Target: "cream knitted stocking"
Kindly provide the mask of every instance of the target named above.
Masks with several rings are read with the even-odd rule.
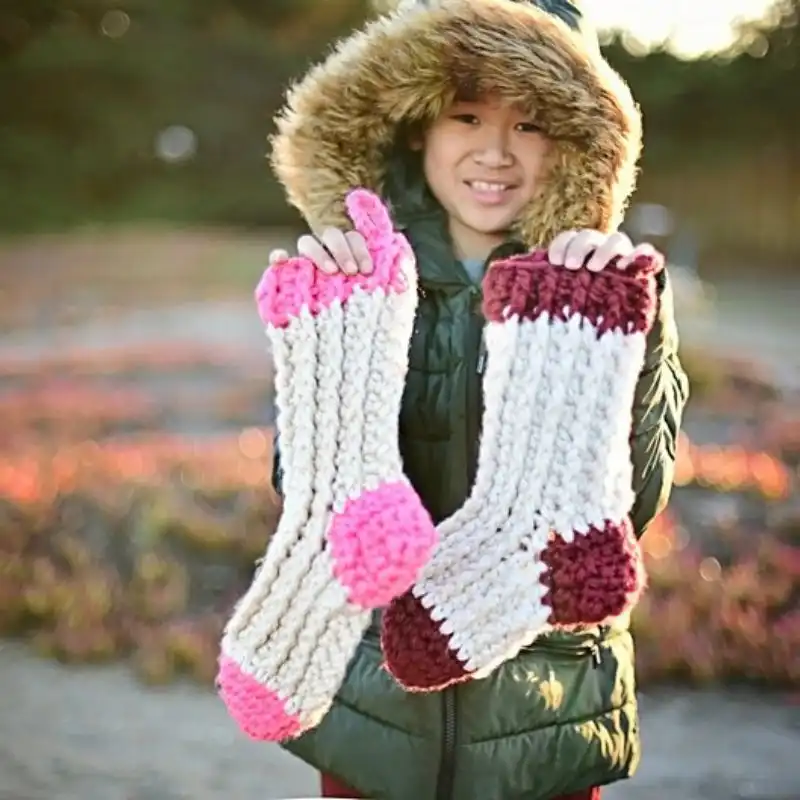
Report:
[[[296,258],[268,269],[255,293],[275,357],[278,425],[281,432],[284,506],[279,524],[251,587],[236,607],[222,638],[218,689],[232,716],[251,738],[284,741],[316,725],[329,708],[356,647],[370,621],[370,612],[409,589],[436,542],[435,527],[403,474],[397,441],[397,420],[406,375],[408,346],[417,300],[413,256],[405,240],[393,231],[388,213],[373,194],[357,189],[347,198],[348,212],[367,242],[375,267],[371,276],[326,275],[305,259]]]
[[[643,257],[624,271],[612,266],[598,273],[551,266],[542,250],[493,264],[484,281],[487,356],[483,433],[475,485],[463,508],[439,525],[440,542],[414,587],[383,612],[382,645],[389,671],[408,690],[437,690],[466,679],[483,677],[547,630],[602,623],[630,609],[646,582],[639,549],[628,516],[634,500],[629,442],[635,386],[643,365],[646,335],[653,323],[656,305],[655,274],[660,261]]]

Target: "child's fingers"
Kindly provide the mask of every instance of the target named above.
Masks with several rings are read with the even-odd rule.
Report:
[[[384,235],[394,233],[389,212],[378,196],[364,189],[358,189],[351,192],[346,199],[347,208],[356,229],[345,232],[333,227],[325,229],[320,236],[306,235],[299,237],[297,248],[298,254],[312,261],[319,269],[328,274],[335,274],[340,271],[348,275],[372,274],[374,266],[370,251],[370,244],[379,244]],[[275,250],[270,257],[270,264],[289,256],[283,250],[279,256]]]
[[[297,247],[298,254],[310,260],[322,271],[328,274],[335,274],[341,269],[332,256],[332,255],[318,239],[311,235],[302,235],[298,240]]]
[[[353,275],[357,274],[359,270],[359,266],[352,251],[348,240],[344,233],[340,230],[335,228],[328,228],[322,234],[321,239],[322,243],[330,254],[338,269],[348,275]]]
[[[548,249],[548,260],[555,266],[563,266],[565,262],[568,247],[570,243],[576,236],[577,232],[573,230],[569,230],[561,233],[555,237]]]
[[[360,273],[366,275],[371,274],[373,270],[373,262],[367,246],[367,243],[363,235],[357,231],[349,231],[345,233],[345,237]]]
[[[622,270],[625,269],[638,259],[643,257],[652,258],[657,257],[657,252],[654,246],[648,243],[644,243],[634,247],[630,254],[621,258],[617,264],[618,269]]]
[[[289,259],[289,255],[288,251],[281,249],[275,249],[270,252],[268,259],[268,264],[271,266]]]
[[[601,250],[606,240],[605,235],[598,231],[590,229],[579,231],[568,244],[564,261],[564,266],[571,270],[577,270],[583,267],[587,260],[591,256],[589,263],[594,265],[598,260],[594,258]]]
[[[599,233],[601,239],[594,244],[595,249],[586,265],[587,269],[594,272],[599,272],[608,266],[613,259],[619,256],[624,257],[629,256],[633,249],[633,245],[630,239],[624,234],[619,231],[608,236]]]

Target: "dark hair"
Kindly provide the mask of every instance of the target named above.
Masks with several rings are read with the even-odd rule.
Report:
[[[474,103],[480,101],[485,92],[481,92],[479,88],[477,76],[470,75],[466,75],[459,78],[456,87],[454,98],[454,102]]]

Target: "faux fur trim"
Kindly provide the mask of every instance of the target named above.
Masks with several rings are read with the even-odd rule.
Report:
[[[278,117],[272,152],[272,166],[289,199],[313,229],[348,225],[343,200],[348,190],[359,185],[381,192],[387,154],[393,145],[399,123],[432,120],[454,99],[457,78],[480,92],[495,92],[529,110],[555,145],[551,166],[539,194],[524,212],[516,231],[529,246],[545,245],[562,230],[584,228],[612,231],[619,225],[636,178],[636,167],[641,147],[641,120],[627,86],[595,50],[560,20],[530,4],[501,0],[431,0],[380,17],[342,43],[289,92],[287,104]]]

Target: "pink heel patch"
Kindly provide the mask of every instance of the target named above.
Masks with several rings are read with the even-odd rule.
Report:
[[[242,671],[235,661],[226,656],[220,656],[217,684],[220,695],[230,714],[245,734],[254,740],[277,742],[293,738],[302,733],[302,727],[297,717],[286,712],[284,703],[277,694],[257,682],[254,678]]]
[[[349,591],[349,601],[366,609],[382,607],[408,590],[429,558],[437,541],[437,533],[430,516],[411,487],[403,481],[384,484],[374,491],[367,491],[346,503],[344,510],[333,517],[327,539],[334,565],[334,576]]]
[[[314,317],[338,300],[344,304],[358,287],[365,292],[373,292],[379,289],[401,293],[408,288],[402,270],[403,260],[412,256],[410,248],[403,236],[393,230],[388,212],[377,196],[363,189],[351,191],[346,200],[347,208],[357,230],[363,235],[373,262],[373,272],[369,274],[346,275],[340,272],[330,275],[317,268],[312,261],[302,257],[295,257],[270,266],[264,273],[255,291],[255,297],[262,322],[276,328],[284,328],[306,307]]]

